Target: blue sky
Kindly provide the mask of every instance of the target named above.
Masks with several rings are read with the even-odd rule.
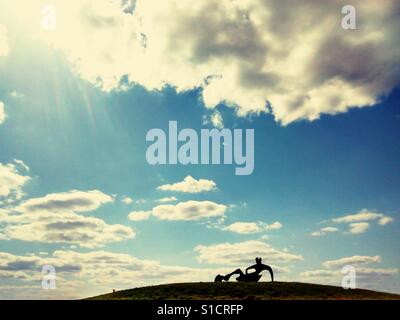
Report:
[[[253,102],[234,95],[211,106],[202,86],[184,89],[180,79],[169,78],[161,89],[153,88],[144,80],[136,81],[123,76],[117,84],[94,81],[92,66],[77,48],[80,63],[75,61],[57,42],[28,33],[22,23],[0,14],[0,24],[4,26],[7,49],[0,58],[0,100],[4,108],[5,119],[0,122],[0,182],[0,250],[1,298],[36,297],[50,298],[61,297],[73,298],[121,288],[157,283],[183,281],[212,281],[214,276],[252,263],[256,253],[277,270],[277,280],[327,283],[341,286],[341,265],[353,264],[360,273],[358,286],[400,293],[399,252],[400,147],[399,143],[400,125],[398,75],[385,76],[363,88],[371,97],[349,89],[350,84],[358,88],[357,80],[348,77],[340,92],[361,97],[336,102],[347,107],[314,108],[312,112],[303,105],[286,109],[279,106],[286,101],[278,96],[269,111],[264,106],[249,107]],[[255,167],[252,175],[236,176],[232,165],[148,165],[145,155],[149,143],[145,141],[146,132],[153,128],[167,129],[170,120],[177,120],[179,128],[201,129],[217,127],[251,129],[255,131]],[[40,288],[41,268],[45,264],[52,264],[59,268],[57,290],[44,290]],[[184,216],[194,210],[199,216],[195,219],[175,217],[179,209]],[[207,202],[215,216],[207,217],[201,209]],[[159,187],[185,181],[173,190],[160,190]],[[97,77],[107,79],[109,70],[99,70]],[[198,188],[199,192],[188,192],[188,180]],[[137,221],[128,219],[139,212],[145,216]],[[237,87],[238,92],[245,89],[235,82],[222,85]],[[397,57],[379,57],[395,64]],[[223,124],[210,121],[217,113]],[[352,104],[369,98],[367,106]],[[55,228],[66,221],[79,223]],[[162,219],[159,212],[171,215],[169,220]],[[176,197],[165,203],[158,200],[166,197]]]

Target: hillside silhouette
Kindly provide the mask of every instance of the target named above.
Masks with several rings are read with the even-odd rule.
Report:
[[[150,286],[118,291],[89,298],[87,299],[104,300],[233,300],[238,299],[243,300],[307,300],[311,299],[348,300],[400,300],[400,295],[361,289],[352,289],[346,290],[340,287],[307,283],[291,282],[261,282],[257,283],[247,282],[226,282],[222,283],[204,282],[197,283],[178,283]]]

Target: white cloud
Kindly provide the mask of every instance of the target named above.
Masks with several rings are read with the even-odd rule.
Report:
[[[136,204],[140,205],[145,203],[148,201],[145,199],[137,199],[135,202],[135,204]]]
[[[187,267],[175,265],[163,265],[158,261],[138,258],[129,254],[106,251],[96,251],[84,252],[57,250],[50,255],[44,257],[39,255],[16,255],[0,251],[0,295],[0,299],[11,298],[27,299],[70,298],[81,298],[111,291],[111,288],[121,289],[153,284],[199,281],[212,281],[216,275],[225,271],[217,268],[212,269]],[[37,285],[42,276],[41,269],[45,264],[50,264],[56,267],[57,277],[57,289],[53,291],[53,295],[49,297],[46,290]],[[2,280],[14,279],[12,285],[3,285]],[[35,286],[30,287],[31,283]]]
[[[129,212],[128,218],[129,220],[134,221],[139,221],[146,220],[150,217],[151,213],[151,211],[134,211],[130,213]]]
[[[276,249],[270,245],[262,241],[254,240],[231,243],[224,243],[209,245],[200,245],[195,248],[195,250],[198,254],[197,258],[199,262],[211,264],[238,265],[247,264],[253,261],[254,257],[261,256],[265,263],[284,263],[302,260],[304,258],[300,255],[294,254]]]
[[[21,165],[17,159],[16,163],[12,163],[4,164],[0,163],[0,198],[9,198],[10,201],[14,199],[18,200],[21,199],[24,193],[23,193],[22,189],[27,182],[31,179],[30,177],[22,174],[20,168],[24,169],[25,164]]]
[[[332,222],[339,223],[347,223],[349,227],[349,232],[353,234],[360,234],[365,232],[370,226],[370,221],[376,221],[379,225],[383,226],[393,221],[393,218],[382,213],[377,212],[366,209],[361,209],[357,214],[351,214],[335,218],[332,219]]]
[[[211,124],[213,126],[219,129],[222,129],[224,126],[223,119],[221,114],[219,111],[215,111],[209,116],[203,116],[203,125]]]
[[[279,222],[275,222],[271,224],[267,224],[262,222],[236,222],[222,228],[222,230],[225,230],[237,233],[244,234],[260,233],[269,230],[276,230],[281,228],[282,226],[283,225]]]
[[[320,269],[318,270],[313,270],[305,271],[300,273],[300,277],[305,278],[310,278],[319,277],[317,278],[324,277],[331,277],[337,275],[339,275],[340,271],[336,270],[337,271]]]
[[[353,255],[355,256],[343,257],[338,259],[325,261],[321,264],[327,269],[321,269],[304,271],[299,274],[303,281],[311,282],[321,284],[325,284],[341,286],[342,281],[344,274],[342,274],[342,267],[346,265],[350,265],[354,267],[356,274],[356,282],[357,288],[369,288],[373,290],[380,290],[384,289],[386,291],[389,283],[394,280],[391,278],[398,273],[398,269],[394,268],[375,268],[365,267],[365,265],[382,263],[380,255],[372,256]],[[385,279],[390,282],[384,283]]]
[[[124,196],[121,201],[125,204],[126,204],[128,205],[133,203],[133,199],[127,196]]]
[[[382,287],[379,287],[385,279],[392,281],[392,277],[398,274],[398,269],[392,268],[370,268],[356,267],[356,284],[357,288],[369,288],[373,290],[382,290]],[[309,282],[313,283],[333,285],[337,286],[341,286],[343,275],[341,272],[341,269],[334,270],[320,269],[315,270],[311,270],[302,272],[298,276],[305,282]],[[386,287],[384,285],[383,289]]]
[[[340,270],[332,270],[320,269],[318,270],[313,270],[307,271],[300,273],[300,277],[310,278],[314,278],[320,282],[324,283],[326,282],[320,279],[326,277],[331,279],[330,283],[336,283],[336,285],[340,285],[343,275]],[[392,268],[393,269],[385,268],[364,268],[356,268],[356,275],[358,280],[368,280],[369,277],[386,276],[392,276],[398,273],[398,269]]]
[[[72,190],[68,192],[50,194],[40,198],[33,198],[25,201],[16,207],[0,213],[0,223],[6,224],[0,233],[0,238],[7,239],[16,239],[26,241],[34,241],[50,243],[66,243],[78,245],[82,247],[92,248],[104,245],[106,243],[120,241],[134,237],[135,233],[133,229],[119,224],[107,224],[104,220],[94,217],[80,215],[78,212],[86,212],[95,210],[105,203],[113,201],[112,197],[97,190],[87,191]]]
[[[161,5],[158,0],[139,0],[128,10],[118,1],[99,0],[71,1],[53,0],[57,10],[57,29],[52,33],[36,30],[37,18],[32,12],[40,12],[40,1],[30,1],[25,14],[18,11],[26,28],[67,53],[75,71],[83,78],[106,90],[126,88],[126,83],[120,84],[123,77],[133,84],[140,84],[150,90],[163,88],[167,84],[173,86],[179,92],[202,86],[202,98],[207,108],[212,108],[223,102],[236,109],[240,116],[253,112],[268,112],[267,101],[276,120],[284,124],[301,119],[315,120],[322,114],[334,114],[347,111],[351,107],[360,107],[375,104],[378,99],[397,84],[399,58],[397,33],[400,28],[397,15],[399,4],[397,0],[389,0],[376,4],[376,0],[366,0],[357,4],[357,15],[363,18],[362,27],[355,32],[342,29],[340,9],[342,2],[338,0],[326,2],[303,0],[292,3],[275,0],[207,0],[194,3],[189,0],[164,0]],[[2,11],[18,10],[3,5]]]
[[[380,218],[378,222],[378,224],[382,225],[382,226],[387,224],[393,221],[394,220],[393,218],[388,216],[383,216],[385,217]]]
[[[172,191],[190,193],[197,193],[209,191],[213,190],[217,187],[214,181],[205,179],[201,179],[197,180],[190,176],[186,176],[183,181],[171,184],[167,184],[160,186],[156,189],[166,191]]]
[[[326,269],[320,269],[301,272],[299,276],[305,281],[310,282],[340,286],[342,282],[343,276],[341,271],[343,266],[350,265],[355,268],[356,276],[356,282],[357,288],[369,288],[373,290],[381,290],[387,286],[388,282],[384,285],[385,278],[389,281],[393,281],[393,277],[398,273],[398,269],[392,268],[375,268],[365,267],[365,265],[381,263],[381,256],[366,256],[354,255],[356,256],[345,257],[333,260],[329,260],[322,263],[322,264]]]
[[[6,28],[2,25],[0,25],[0,57],[3,56],[7,56],[9,52],[9,46],[8,41],[7,32]]]
[[[5,121],[6,117],[5,108],[4,103],[0,101],[0,124],[1,124]]]
[[[317,231],[311,233],[312,236],[320,236],[325,235],[329,233],[337,232],[338,230],[339,229],[335,227],[331,227],[327,226],[329,227],[324,227]]]
[[[43,197],[29,199],[17,207],[16,210],[20,212],[27,212],[31,213],[44,211],[45,212],[59,213],[72,211],[77,212],[93,211],[100,207],[103,204],[114,201],[112,197],[98,190],[84,191],[72,190],[67,192],[55,193],[49,194]]]
[[[268,230],[277,230],[282,228],[282,224],[279,222],[277,221],[269,225],[264,225],[265,229]]]
[[[179,200],[176,197],[172,196],[170,197],[164,197],[156,200],[156,202],[161,203],[173,202]]]
[[[14,159],[14,163],[15,163],[22,168],[27,172],[31,171],[30,170],[29,166],[23,162],[24,161],[18,159]]]
[[[152,209],[152,215],[162,220],[198,220],[206,218],[215,217],[219,217],[223,216],[227,208],[225,205],[216,203],[211,201],[195,201],[192,200],[184,202],[180,202],[175,205],[161,205],[157,206]]]
[[[11,91],[9,94],[12,98],[19,99],[24,98],[24,94],[20,93],[15,90]]]
[[[365,222],[360,222],[356,223],[350,223],[349,226],[349,232],[353,234],[360,234],[365,232],[370,227],[369,223]]]
[[[210,218],[223,218],[224,214],[227,209],[227,206],[210,201],[198,201],[191,200],[184,202],[180,202],[176,204],[164,204],[156,206],[150,210],[144,211],[133,211],[128,216],[128,220],[137,221],[149,219],[151,215],[161,220],[178,221],[195,221]]]
[[[361,211],[356,214],[352,214],[332,219],[333,222],[340,223],[345,223],[358,222],[376,220],[376,219],[384,217],[384,214],[371,211],[370,211],[366,209],[362,209]]]
[[[333,260],[329,260],[322,263],[323,266],[327,268],[340,268],[344,266],[345,265],[353,265],[353,266],[362,264],[379,263],[381,262],[381,257],[377,255],[375,256],[366,256],[354,255],[356,256],[344,257],[339,259]]]
[[[387,269],[389,268],[357,268],[357,274],[360,279],[360,277],[365,278],[362,280],[368,280],[368,278],[372,277],[376,278],[377,277],[390,277],[394,275],[398,274],[399,270],[395,268]],[[376,279],[371,279],[374,280]]]
[[[244,234],[257,233],[261,232],[263,230],[261,226],[258,223],[254,222],[235,222],[223,228],[223,230],[231,231],[232,232]]]

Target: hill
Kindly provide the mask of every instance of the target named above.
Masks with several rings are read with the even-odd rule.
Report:
[[[202,282],[198,283],[177,283],[143,287],[118,291],[89,298],[87,299],[106,300],[208,300],[232,300],[239,299],[266,300],[321,299],[356,300],[381,300],[385,299],[396,300],[400,300],[400,295],[380,292],[362,289],[352,289],[346,290],[340,287],[314,284],[291,282],[261,282],[257,283],[235,282],[218,283],[208,282]]]

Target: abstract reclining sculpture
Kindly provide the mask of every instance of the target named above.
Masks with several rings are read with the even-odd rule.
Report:
[[[235,274],[236,274],[240,275],[236,278],[237,281],[242,282],[258,282],[259,280],[262,276],[260,273],[264,270],[268,270],[271,276],[271,281],[273,282],[274,281],[273,272],[271,267],[262,263],[262,259],[261,257],[257,257],[255,258],[256,264],[255,264],[247,268],[246,267],[245,273],[240,269],[239,268],[230,273],[225,275],[226,276],[218,275],[216,276],[214,282],[216,282],[229,281],[230,277]],[[251,269],[255,269],[255,271],[251,273],[247,272]]]

